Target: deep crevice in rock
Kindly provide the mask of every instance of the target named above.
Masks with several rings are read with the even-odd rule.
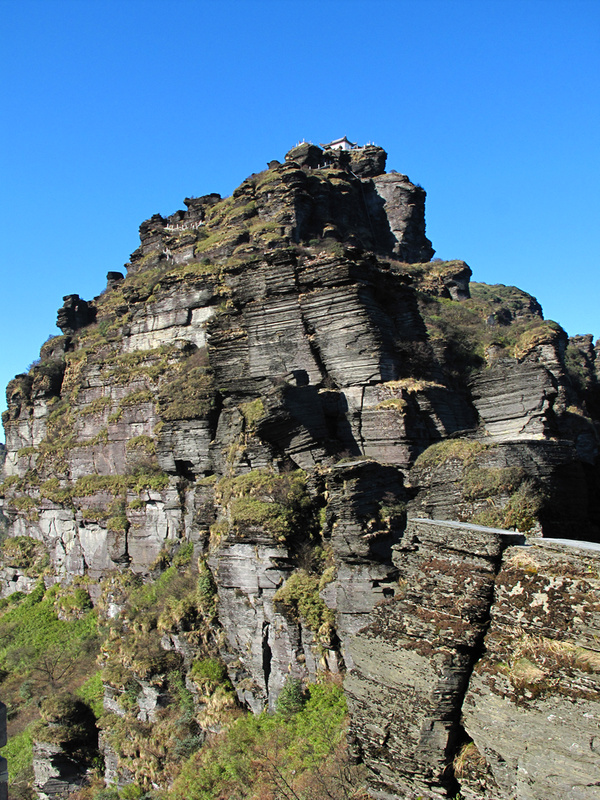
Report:
[[[468,690],[471,677],[477,664],[485,653],[485,638],[491,622],[491,614],[494,603],[496,581],[502,567],[504,553],[512,544],[505,541],[500,552],[493,561],[494,567],[494,577],[489,588],[489,596],[486,617],[483,622],[475,644],[470,650],[470,661],[465,674],[463,687],[456,699],[456,727],[446,753],[448,758],[448,798],[455,798],[461,789],[460,781],[455,774],[454,762],[462,747],[472,741],[462,724],[462,711],[465,697]]]
[[[271,672],[272,652],[269,642],[270,623],[264,621],[262,631],[262,666],[266,693],[268,697],[269,687],[269,681]]]

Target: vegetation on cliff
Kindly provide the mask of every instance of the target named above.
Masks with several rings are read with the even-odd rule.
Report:
[[[95,663],[100,641],[97,617],[84,584],[63,589],[58,583],[47,590],[40,579],[28,595],[18,592],[2,600],[0,615],[0,666],[2,678],[2,697],[7,706],[10,745],[7,751],[12,798],[32,798],[31,740],[43,735],[44,721],[37,722],[40,712],[38,704],[43,698],[54,698],[59,691],[67,703],[78,703],[76,717],[84,708],[93,720],[92,698],[86,685],[97,670]],[[30,547],[24,546],[23,537],[19,543],[31,559],[40,543],[32,542]],[[88,742],[86,759],[92,757],[93,743]],[[3,547],[11,549],[12,540],[6,540]]]
[[[436,260],[424,228],[424,191],[399,173],[385,173],[385,151],[373,146],[338,152],[304,144],[243,183],[228,199],[213,195],[186,199],[186,210],[144,221],[125,276],[110,272],[106,291],[89,303],[69,294],[58,314],[62,335],[43,344],[38,362],[8,385],[6,461],[1,482],[0,544],[0,694],[9,707],[12,797],[33,795],[30,759],[35,757],[37,790],[42,791],[59,749],[71,766],[52,775],[64,793],[80,800],[330,798],[363,797],[363,769],[350,764],[345,743],[346,709],[340,686],[355,638],[382,606],[413,589],[398,567],[408,517],[440,517],[529,532],[556,533],[569,517],[572,533],[594,537],[600,525],[597,466],[599,401],[596,350],[586,336],[569,340],[558,324],[544,320],[537,300],[516,288],[469,283],[471,270],[464,262]],[[468,632],[468,620],[419,606],[419,625],[461,636]],[[529,641],[503,675],[515,685],[532,655]],[[469,742],[464,743],[454,775],[478,759]],[[470,568],[447,569],[469,587]]]

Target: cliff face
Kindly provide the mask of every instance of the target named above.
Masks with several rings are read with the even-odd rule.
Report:
[[[110,272],[106,291],[90,302],[68,294],[57,318],[63,334],[43,344],[38,365],[8,384],[2,520],[8,532],[0,575],[3,597],[54,584],[83,591],[111,629],[102,647],[105,711],[101,741],[109,781],[165,786],[174,775],[169,753],[150,767],[142,729],[168,717],[177,681],[191,692],[194,715],[185,732],[197,745],[218,728],[214,688],[198,664],[221,663],[240,703],[256,712],[274,706],[289,680],[314,681],[320,673],[346,673],[356,747],[371,770],[373,791],[386,798],[413,791],[455,791],[461,769],[447,766],[472,739],[500,798],[513,796],[519,760],[510,741],[495,750],[484,733],[509,677],[495,666],[514,631],[494,627],[520,592],[506,554],[520,538],[494,531],[420,527],[405,530],[407,515],[580,539],[598,539],[598,356],[589,336],[569,340],[558,324],[544,321],[536,299],[513,287],[472,284],[466,263],[435,261],[424,223],[424,191],[398,173],[385,173],[385,151],[373,146],[345,152],[300,145],[224,199],[214,194],[185,200],[187,210],[145,221],[125,276]],[[566,556],[539,544],[540,571],[551,576]],[[503,712],[524,731],[520,702],[511,698]],[[410,713],[389,694],[418,699]],[[483,790],[469,776],[463,782],[478,798]],[[571,554],[568,568],[576,573],[580,558]],[[152,602],[143,586],[159,586]],[[233,694],[219,708],[234,708]],[[595,650],[590,633],[584,647]]]
[[[597,742],[599,713],[600,659],[597,644],[598,624],[600,547],[580,542],[534,539],[525,547],[522,536],[502,530],[434,520],[411,520],[393,558],[400,572],[400,589],[394,598],[376,607],[367,625],[350,641],[354,665],[345,684],[352,716],[352,734],[357,752],[371,767],[373,796],[380,798],[413,797],[431,798],[454,797],[458,791],[466,798],[595,798],[598,790]]]

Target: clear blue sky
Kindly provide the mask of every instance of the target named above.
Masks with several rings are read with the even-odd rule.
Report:
[[[90,299],[104,288],[106,271],[120,269],[138,243],[137,226],[154,213],[169,214],[182,207],[183,197],[217,191],[227,196],[244,178],[303,139],[319,142],[345,135],[359,142],[374,141],[389,151],[388,168],[404,172],[427,189],[427,230],[439,257],[466,259],[479,281],[517,285],[537,296],[547,317],[558,320],[570,334],[589,332],[600,336],[597,238],[600,218],[600,2],[593,0],[253,0],[0,0],[0,53],[3,119],[0,127],[1,327],[0,387],[37,357],[41,344],[55,329],[56,310],[68,292]]]

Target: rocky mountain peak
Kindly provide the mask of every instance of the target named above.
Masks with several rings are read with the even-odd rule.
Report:
[[[7,535],[0,550],[2,599],[20,609],[29,593],[56,622],[100,614],[102,629],[103,730],[100,740],[108,783],[168,787],[190,753],[164,744],[176,727],[196,749],[243,711],[275,710],[281,693],[331,675],[346,675],[356,753],[369,766],[371,790],[385,797],[470,790],[485,780],[500,799],[514,796],[522,771],[508,741],[496,753],[485,731],[497,699],[477,701],[487,676],[502,669],[481,651],[487,634],[500,660],[518,638],[523,658],[534,658],[522,632],[543,624],[546,640],[554,637],[535,601],[563,575],[561,597],[580,591],[585,621],[569,617],[562,630],[587,652],[570,664],[593,664],[593,556],[536,549],[534,567],[514,551],[528,538],[600,539],[598,440],[600,405],[598,347],[586,336],[569,339],[558,323],[545,320],[536,299],[515,287],[474,283],[466,262],[437,260],[425,232],[425,191],[400,173],[385,173],[386,152],[375,145],[347,149],[303,143],[246,180],[226,199],[215,193],[185,198],[185,208],[167,217],[155,215],[140,225],[140,244],[122,273],[109,271],[106,290],[91,301],[67,294],[57,320],[63,334],[43,344],[39,361],[9,384],[0,522]],[[68,763],[69,776],[61,778],[59,746],[40,720],[37,781],[41,798],[83,776],[94,757],[87,743]],[[486,777],[462,781],[453,759],[475,740]],[[510,626],[510,597],[517,603],[527,579],[529,606],[518,606],[519,629]],[[501,678],[515,688],[508,720],[521,708],[516,667]],[[547,781],[527,796],[548,800]],[[487,629],[497,607],[505,623]],[[575,694],[580,672],[564,683]],[[465,702],[473,725],[460,722]],[[551,703],[553,683],[540,677]],[[183,687],[189,715],[181,722]],[[66,698],[59,708],[80,708]]]
[[[186,199],[187,211],[179,211],[167,218],[155,215],[140,226],[141,248],[133,254],[128,270],[133,271],[149,264],[148,256],[156,252],[179,263],[192,260],[199,256],[217,261],[235,257],[246,258],[271,250],[298,245],[316,246],[325,242],[338,242],[398,258],[408,263],[428,261],[434,252],[425,234],[425,192],[398,173],[385,174],[386,153],[381,147],[369,146],[350,151],[323,149],[304,143],[286,153],[284,163],[272,162],[266,171],[249,176],[227,199],[215,194]]]

